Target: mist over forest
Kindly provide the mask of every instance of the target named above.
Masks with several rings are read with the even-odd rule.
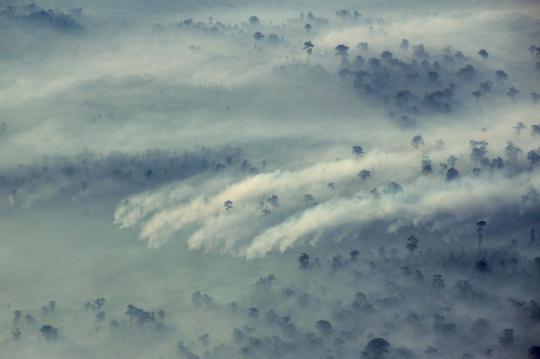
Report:
[[[533,0],[410,1],[204,0],[113,1],[45,0],[35,2],[0,0],[0,358],[272,359],[424,359],[540,359],[540,2]]]

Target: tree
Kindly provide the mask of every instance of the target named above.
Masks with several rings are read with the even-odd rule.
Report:
[[[311,33],[310,32],[312,29],[312,25],[308,23],[306,25],[305,23],[304,29],[307,33]]]
[[[446,335],[454,333],[456,330],[456,326],[453,322],[448,322],[444,315],[439,314],[435,314],[433,317],[433,330],[437,332],[441,335]]]
[[[85,310],[85,311],[90,312],[90,311],[94,312],[98,312],[104,305],[106,301],[105,298],[98,298],[94,300],[86,302],[84,306]]]
[[[333,271],[336,271],[344,267],[345,263],[342,256],[339,254],[337,255],[332,257],[331,262],[331,266]]]
[[[512,86],[508,91],[507,94],[513,101],[517,95],[518,95],[520,91],[519,90]]]
[[[22,314],[21,310],[16,310],[12,313],[14,313],[14,318],[13,322],[16,323],[18,323],[20,319]]]
[[[474,334],[478,336],[482,336],[489,331],[490,327],[490,325],[486,319],[484,318],[478,318],[472,323],[472,327],[471,328]]]
[[[49,301],[48,305],[45,305],[41,307],[41,312],[44,314],[54,313],[55,309],[56,302],[54,301]]]
[[[256,16],[250,16],[248,22],[252,25],[258,25],[260,22],[259,18]]]
[[[540,148],[536,150],[537,151],[532,150],[527,153],[527,158],[530,163],[531,170],[537,163],[540,163]]]
[[[310,203],[311,203],[315,201],[315,197],[311,194],[308,193],[304,195],[304,201]]]
[[[431,174],[432,172],[432,164],[431,160],[427,157],[424,157],[421,162],[422,174],[427,175]]]
[[[58,330],[57,328],[50,325],[45,325],[40,328],[40,332],[46,340],[51,341],[55,341],[58,337]]]
[[[388,353],[391,346],[389,342],[382,338],[375,338],[370,340],[362,353],[362,358],[369,359],[381,359],[385,358],[387,353]]]
[[[259,278],[255,284],[258,288],[269,289],[270,289],[275,279],[275,275],[271,274],[270,274],[265,277]]]
[[[360,42],[357,46],[360,50],[364,52],[368,52],[369,50],[369,46],[367,42]]]
[[[19,328],[15,328],[15,330],[13,330],[11,334],[12,334],[12,340],[15,341],[20,340],[22,335],[22,334]]]
[[[439,76],[438,72],[434,71],[430,71],[429,73],[428,71],[428,80],[432,83],[437,83],[439,80]]]
[[[507,80],[508,78],[508,76],[506,72],[502,70],[498,70],[497,72],[496,70],[495,76],[496,80],[501,81]]]
[[[260,311],[256,308],[252,307],[248,309],[248,316],[254,318],[258,317],[258,312]]]
[[[349,47],[347,45],[343,44],[340,44],[335,47],[336,55],[343,57],[346,57],[348,54]]]
[[[141,308],[139,308],[133,305],[128,305],[125,314],[129,317],[130,321],[135,321],[137,326],[143,326],[147,323],[155,323],[155,316],[154,312],[149,312]]]
[[[407,242],[406,247],[412,256],[418,247],[418,239],[413,235],[411,235],[411,236],[407,238]]]
[[[410,45],[409,46],[409,41],[406,39],[402,39],[400,46],[401,49],[404,50],[408,50]]]
[[[330,322],[326,320],[318,320],[315,326],[317,330],[321,336],[330,336],[332,333],[332,326]]]
[[[475,98],[475,102],[478,103],[479,100],[482,95],[482,91],[480,90],[476,90],[472,92],[473,97]]]
[[[411,145],[416,149],[417,149],[425,144],[424,141],[423,137],[421,135],[417,135],[413,137],[411,141]]]
[[[303,50],[304,50],[309,54],[307,55],[311,55],[314,47],[314,43],[313,45],[312,41],[307,41],[303,43],[305,44],[304,45]]]
[[[444,279],[443,279],[441,274],[434,274],[433,276],[432,285],[436,291],[440,292],[441,291],[445,288],[445,284]]]
[[[528,351],[528,355],[529,359],[540,359],[540,346],[531,346]]]
[[[474,78],[476,73],[476,71],[474,67],[472,65],[468,64],[457,72],[457,76],[467,80],[470,80]]]
[[[469,143],[471,147],[471,160],[476,162],[480,162],[484,159],[486,154],[487,154],[487,148],[488,144],[487,142],[482,140],[478,141],[474,140],[470,140]]]
[[[499,342],[502,346],[507,347],[511,347],[514,343],[514,330],[511,328],[507,328],[503,329],[502,334],[499,338]]]
[[[233,208],[233,201],[229,200],[226,200],[224,203],[224,207],[227,211]]]
[[[505,149],[505,155],[507,160],[511,162],[516,162],[519,155],[522,151],[519,147],[515,146],[513,142],[512,141],[508,141],[506,146]]]
[[[366,181],[370,176],[371,178],[371,174],[369,170],[363,169],[358,174],[359,177],[364,181]]]
[[[304,253],[302,253],[299,257],[298,259],[300,268],[302,269],[306,269],[310,268],[311,264],[310,263],[310,258],[308,254]]]
[[[449,168],[446,173],[446,179],[447,181],[451,181],[455,180],[459,178],[459,172],[457,169],[453,168]]]
[[[520,135],[521,131],[526,128],[526,126],[523,122],[519,122],[512,128],[514,128],[518,135]]]
[[[478,55],[480,55],[483,59],[487,59],[489,55],[489,53],[484,49],[482,49],[478,51]]]
[[[281,40],[279,36],[276,34],[271,33],[273,34],[269,34],[267,38],[268,43],[272,45],[277,45],[279,44]]]
[[[207,294],[199,292],[201,291],[197,291],[191,295],[192,303],[196,306],[198,307],[207,306],[207,307],[212,305],[214,301],[213,298]]]
[[[364,151],[362,146],[356,145],[352,147],[352,153],[358,158],[364,155]]]
[[[499,169],[504,168],[504,161],[500,156],[496,156],[498,157],[493,158],[488,164],[489,167]]]
[[[106,313],[104,311],[100,311],[95,314],[95,319],[97,323],[101,322],[105,319]]]
[[[443,140],[442,139],[438,139],[435,144],[435,148],[438,150],[442,150],[444,148],[445,144]]]
[[[32,325],[30,324],[34,324],[35,320],[33,316],[31,314],[27,314],[25,317],[25,319],[26,323]]]
[[[267,216],[271,214],[271,212],[269,208],[265,206],[261,209],[261,212],[263,216]]]
[[[263,36],[265,35],[260,32],[255,32],[253,36],[256,42],[262,41],[261,40],[265,37]]]
[[[483,259],[478,261],[475,264],[474,269],[480,273],[484,273],[483,274],[491,272],[487,262]]]
[[[485,93],[490,92],[493,84],[492,83],[491,81],[480,82],[480,90]]]
[[[476,229],[478,241],[478,248],[480,249],[482,245],[483,237],[483,233],[485,226],[486,228],[487,223],[485,220],[481,220],[477,222],[476,223]]]
[[[198,338],[198,340],[206,349],[210,343],[210,335],[207,333],[204,334]]]
[[[385,50],[381,53],[380,58],[384,60],[389,60],[393,58],[393,53],[388,50]]]
[[[366,296],[363,292],[357,292],[354,297],[354,301],[352,303],[352,307],[355,311],[364,312],[370,312],[374,311],[372,306],[369,302]]]
[[[199,356],[193,353],[182,341],[178,341],[176,347],[177,353],[181,355],[182,358],[187,359],[199,359]]]
[[[399,183],[392,181],[387,184],[387,185],[384,192],[390,194],[396,194],[403,193],[404,189],[403,188]]]
[[[267,202],[271,204],[273,208],[279,207],[279,199],[277,195],[272,195],[271,197],[267,199]]]
[[[378,70],[381,66],[381,61],[377,58],[370,58],[368,61],[368,63],[369,67],[375,70]]]
[[[350,12],[347,10],[343,9],[340,9],[336,10],[336,16],[338,17],[345,18],[349,16],[350,16]]]
[[[426,60],[430,58],[430,56],[426,50],[423,44],[418,44],[420,45],[413,46],[413,56],[421,60]]]

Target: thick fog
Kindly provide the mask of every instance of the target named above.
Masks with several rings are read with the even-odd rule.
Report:
[[[536,1],[293,1],[234,0],[84,1],[46,0],[36,3],[0,0],[0,331],[0,358],[154,358],[158,359],[311,358],[409,359],[540,358],[540,4]]]

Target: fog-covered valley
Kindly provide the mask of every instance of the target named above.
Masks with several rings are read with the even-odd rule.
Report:
[[[540,358],[540,42],[540,7],[536,1],[409,2],[238,1],[43,1],[36,3],[0,0],[0,318],[0,358],[388,358]]]

